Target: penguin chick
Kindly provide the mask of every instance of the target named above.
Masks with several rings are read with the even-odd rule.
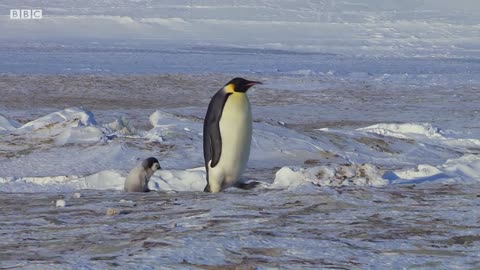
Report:
[[[148,192],[148,182],[152,175],[159,169],[162,169],[157,159],[153,157],[150,157],[142,161],[142,163],[131,170],[126,179],[124,187],[124,191],[129,192]]]

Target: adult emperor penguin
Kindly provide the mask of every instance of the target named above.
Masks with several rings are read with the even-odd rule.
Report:
[[[262,82],[251,81],[241,78],[234,78],[214,95],[209,104],[206,116],[204,122],[203,134],[204,148],[204,156],[207,180],[207,184],[204,190],[206,192],[217,193],[228,187],[237,183],[241,176],[246,166],[249,157],[252,133],[252,116],[250,103],[246,93],[249,88]]]
[[[153,157],[150,157],[142,161],[143,162],[131,170],[126,179],[124,187],[124,191],[129,192],[148,192],[148,182],[151,177],[156,170],[161,169],[161,167],[157,159]]]

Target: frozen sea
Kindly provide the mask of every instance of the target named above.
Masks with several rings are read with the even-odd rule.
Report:
[[[7,34],[0,39],[0,268],[10,269],[460,269],[480,269],[480,70],[478,4],[464,0],[454,4],[443,1],[319,1],[272,1],[262,0],[225,4],[215,1],[166,1],[159,5],[145,0],[108,2],[104,1],[42,1],[45,19],[37,23],[13,22],[0,15],[0,30]],[[202,125],[208,101],[231,78],[239,76],[265,83],[249,90],[254,122],[251,156],[243,181],[261,183],[249,191],[231,188],[220,194],[206,194],[202,152]],[[130,169],[150,155],[158,158],[163,168],[152,177],[149,194],[122,193],[123,182]],[[16,5],[15,0],[0,4],[0,13]],[[24,1],[25,8],[38,5],[33,1]],[[65,200],[65,207],[57,207],[58,200]]]

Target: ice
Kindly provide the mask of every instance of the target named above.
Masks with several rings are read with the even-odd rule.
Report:
[[[442,171],[439,169],[433,166],[424,164],[419,164],[416,168],[412,169],[400,170],[395,171],[395,176],[403,180],[408,180],[433,177],[437,175],[441,175]]]
[[[0,131],[5,130],[13,130],[21,126],[21,124],[14,120],[8,119],[1,115],[0,116]]]
[[[67,129],[60,133],[56,139],[56,143],[60,145],[71,144],[77,144],[93,142],[97,142],[105,138],[105,134],[98,128],[92,127],[80,128],[74,128]]]
[[[377,134],[384,136],[387,136],[404,139],[412,139],[428,143],[435,141],[435,144],[442,145],[455,149],[461,149],[465,152],[470,152],[473,148],[474,152],[480,145],[480,139],[468,138],[465,135],[452,130],[444,130],[427,123],[420,124],[416,123],[406,123],[404,124],[380,124],[358,129],[359,130]]]
[[[66,206],[66,202],[67,201],[63,200],[60,199],[56,201],[56,207],[64,207]]]
[[[123,190],[124,186],[125,180],[126,175],[122,176],[119,172],[108,170],[106,170],[92,175],[86,176],[84,180],[85,182],[85,188],[94,189],[110,189]]]
[[[363,131],[370,132],[382,135],[395,137],[400,138],[408,138],[423,137],[439,139],[443,139],[442,130],[427,123],[419,124],[414,124],[407,123],[405,124],[379,124],[359,129]]]
[[[103,125],[103,127],[107,133],[111,136],[127,136],[131,135],[134,136],[137,132],[135,128],[131,125],[129,121],[125,116],[121,116],[110,123],[105,125]]]
[[[274,4],[266,0],[258,0],[240,4],[232,0],[221,4],[216,1],[204,1],[194,4],[187,2],[157,5],[146,1],[120,1],[114,10],[109,6],[90,1],[79,3],[71,0],[62,2],[57,1],[45,3],[41,6],[44,16],[41,24],[28,24],[10,20],[7,15],[0,19],[0,31],[11,39],[25,36],[51,40],[60,38],[79,39],[118,39],[167,40],[175,44],[183,44],[187,43],[234,47],[289,50],[362,55],[429,56],[446,57],[473,55],[479,55],[475,45],[478,41],[477,26],[478,7],[472,1],[463,1],[454,5],[439,5],[433,2],[410,1],[404,5],[394,1],[382,2],[367,0],[358,1],[353,4],[344,0],[324,1],[297,1],[294,6],[288,1],[281,1]],[[8,8],[16,8],[16,2],[8,1],[0,9],[8,15]],[[24,1],[24,7],[39,8],[34,2]],[[97,71],[103,69],[83,67],[88,71]]]
[[[474,184],[480,182],[480,158],[476,155],[466,154],[458,158],[448,159],[443,165],[434,166],[427,164],[421,164],[414,168],[397,170],[388,172],[384,175],[385,178],[391,181],[391,183],[402,184],[436,183],[440,182],[445,183],[453,183]]]
[[[305,268],[362,266],[387,268],[396,265],[406,268],[421,264],[430,265],[432,259],[452,268],[474,265],[478,258],[477,217],[473,214],[479,206],[477,185],[480,180],[480,161],[476,128],[460,124],[451,113],[459,108],[451,104],[432,109],[437,118],[436,124],[410,121],[410,113],[401,117],[404,122],[387,122],[400,114],[396,110],[386,112],[377,98],[378,107],[353,102],[358,97],[375,98],[378,92],[351,85],[357,92],[340,100],[341,88],[316,94],[314,89],[284,91],[275,89],[255,89],[250,93],[255,117],[251,156],[243,181],[260,181],[260,185],[250,190],[231,188],[220,194],[202,193],[206,183],[202,152],[202,119],[206,104],[191,106],[197,102],[207,102],[211,92],[197,94],[195,103],[184,99],[181,108],[143,107],[128,110],[97,107],[91,110],[76,108],[32,111],[4,110],[2,115],[29,123],[28,127],[2,131],[0,138],[0,191],[2,195],[3,226],[0,231],[4,236],[0,249],[6,254],[0,265],[10,267],[25,263],[42,269],[50,259],[63,269],[83,267],[97,269],[110,267],[118,262],[127,269],[161,264],[173,268],[192,268],[244,266],[246,257],[255,266],[267,268],[281,263],[293,269]],[[163,168],[154,174],[149,183],[150,193],[130,194],[122,191],[126,175],[139,161],[150,156],[158,157]],[[352,113],[359,119],[344,123],[342,113],[336,114],[339,104],[364,113]],[[183,85],[200,81],[196,76],[171,76]],[[462,111],[464,118],[477,119],[468,102]],[[301,105],[315,99],[323,100],[316,105]],[[65,207],[55,207],[57,200],[65,200]],[[124,91],[108,96],[117,101]],[[281,105],[284,99],[300,105]],[[56,257],[59,249],[66,252],[62,258]],[[294,85],[299,79],[292,76],[288,81]],[[28,245],[19,247],[17,243],[26,241]],[[406,99],[419,98],[405,93]],[[314,107],[320,107],[323,113],[318,114]],[[173,87],[156,94],[168,93]]]
[[[206,178],[204,166],[200,168],[196,168],[185,170],[160,170],[155,173],[152,177],[149,183],[149,190],[166,191],[203,191],[206,185]]]
[[[66,176],[30,177],[0,177],[0,191],[7,192],[22,192],[33,193],[51,190],[69,192],[73,190],[85,189],[106,190],[123,190],[126,177],[126,172],[111,170],[105,170],[90,175],[82,176],[72,175]],[[154,174],[149,182],[149,189],[155,191],[203,191],[206,184],[205,173],[204,168],[195,168],[186,170],[160,170]]]
[[[284,167],[277,172],[272,186],[287,187],[310,183],[321,186],[343,186],[347,185],[368,186],[382,186],[388,184],[387,180],[383,179],[384,171],[370,164],[354,165],[319,166],[303,169],[305,168],[294,168]]]
[[[52,126],[62,124],[74,126],[87,126],[96,125],[96,122],[91,112],[78,108],[71,108],[53,113],[40,118],[22,125],[19,129],[23,131],[40,130],[38,129],[44,128],[48,129]]]
[[[478,155],[474,155],[468,154],[470,155],[465,155],[457,159],[450,159],[441,167],[445,172],[451,175],[457,175],[461,180],[466,181],[473,180],[477,182],[480,181],[480,159]]]
[[[301,172],[295,170],[287,167],[283,167],[283,168],[276,172],[276,176],[275,178],[274,185],[277,186],[285,188],[292,187],[304,184],[306,183],[303,176]]]
[[[9,132],[23,140],[26,145],[34,143],[43,150],[33,149],[13,159],[4,160],[1,165],[4,190],[34,192],[48,186],[56,190],[87,189],[106,189],[121,190],[127,173],[141,158],[152,155],[147,146],[152,144],[161,149],[169,149],[167,155],[161,153],[160,162],[165,169],[155,173],[149,185],[150,189],[160,191],[202,191],[206,183],[204,169],[194,167],[202,162],[202,124],[199,119],[158,110],[149,115],[151,127],[145,130],[133,128],[132,123],[123,117],[105,125],[97,123],[92,112],[77,108],[70,108],[43,116]],[[478,181],[480,174],[476,153],[479,141],[458,132],[434,127],[430,124],[405,123],[401,124],[378,124],[354,130],[324,128],[307,136],[283,125],[277,126],[265,123],[254,123],[251,157],[249,163],[250,169],[267,170],[277,166],[281,167],[271,179],[263,179],[264,187],[271,188],[296,186],[300,184],[311,183],[321,186],[380,186],[391,184],[434,182],[443,183],[462,182],[469,183]],[[3,140],[3,146],[9,145],[8,140]],[[40,186],[36,190],[32,184]]]
[[[149,118],[151,124],[154,128],[148,131],[145,136],[151,140],[164,141],[172,141],[180,139],[190,138],[192,140],[198,140],[201,136],[203,132],[202,130],[203,126],[201,122],[193,122],[190,120],[167,113],[156,110]]]

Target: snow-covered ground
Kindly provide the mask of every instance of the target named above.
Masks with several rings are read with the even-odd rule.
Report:
[[[178,1],[124,0],[119,1],[31,0],[3,0],[0,6],[0,32],[4,38],[17,39],[29,38],[55,40],[76,39],[129,39],[150,41],[154,40],[175,43],[250,48],[273,49],[355,55],[381,56],[454,57],[468,58],[473,55],[479,56],[479,23],[480,7],[476,1],[468,0],[449,1],[445,0],[357,0],[353,1],[337,0],[300,1],[282,0],[250,0],[246,1],[230,0],[226,1],[210,0],[195,1],[189,0]],[[9,8],[43,8],[44,19],[33,21],[8,19]]]
[[[480,169],[480,143],[476,102],[478,95],[477,86],[444,88],[430,95],[432,87],[410,86],[405,89],[394,83],[390,85],[399,92],[384,88],[388,83],[357,85],[347,80],[331,88],[315,90],[313,86],[335,81],[327,75],[256,75],[266,83],[251,91],[255,123],[250,162],[244,181],[261,181],[254,190],[240,191],[233,188],[220,195],[204,195],[205,175],[202,165],[202,119],[209,97],[231,75],[227,74],[171,75],[4,75],[1,80],[8,90],[4,96],[0,130],[0,188],[4,213],[1,232],[7,237],[0,247],[3,253],[2,266],[41,268],[103,268],[112,266],[154,268],[224,268],[247,265],[261,269],[277,268],[360,267],[378,268],[393,267],[465,267],[478,265],[478,220]],[[149,187],[160,192],[146,195],[126,194],[120,191],[128,171],[148,155],[158,157],[163,168],[152,177]],[[75,103],[92,107],[91,112],[85,107],[58,108]],[[54,207],[57,199],[65,200],[66,208]],[[106,216],[108,207],[116,209],[119,215]],[[198,89],[198,85],[215,85]],[[18,100],[17,95],[31,98]],[[74,192],[84,194],[77,199]]]
[[[34,269],[102,269],[116,267],[124,269],[303,269],[336,268],[401,269],[480,268],[480,212],[480,107],[480,5],[475,1],[407,0],[234,1],[161,1],[137,0],[133,1],[3,0],[0,7],[0,267]],[[202,121],[211,95],[236,75],[265,82],[249,91],[254,118],[252,150],[244,180],[261,182],[252,190],[229,189],[221,194],[204,194],[205,178],[202,149]],[[128,194],[121,191],[127,172],[149,155],[159,159],[163,169],[155,173],[148,186],[155,191],[147,194]],[[8,11],[15,8],[43,8],[43,20],[9,20]]]
[[[148,129],[136,128],[134,123],[123,117],[109,123],[97,123],[92,112],[79,108],[70,108],[52,113],[21,125],[17,121],[2,117],[1,140],[0,189],[6,191],[36,192],[53,188],[57,190],[69,190],[82,188],[103,189],[121,189],[126,175],[133,166],[144,158],[152,155],[159,157],[165,170],[157,173],[150,184],[152,190],[201,191],[206,182],[202,167],[202,120],[191,116],[183,116],[157,110],[148,117],[151,125]],[[444,130],[427,123],[380,124],[354,129],[340,128],[324,128],[299,132],[290,128],[285,123],[271,124],[260,121],[254,124],[252,152],[249,164],[250,170],[271,170],[278,167],[286,166],[277,171],[274,177],[262,179],[267,187],[287,187],[310,182],[322,186],[358,185],[363,186],[380,186],[395,183],[416,183],[429,182],[470,184],[480,182],[480,139],[452,130]]]
[[[419,268],[424,269],[478,268],[479,254],[478,214],[474,211],[479,208],[478,187],[475,192],[471,186],[441,186],[409,185],[377,188],[347,187],[334,189],[306,186],[288,190],[261,190],[241,191],[235,190],[213,195],[200,192],[129,194],[113,191],[83,190],[77,199],[71,193],[2,193],[1,242],[1,266],[6,268],[35,269],[285,269],[387,269]],[[55,200],[66,199],[66,208],[55,207]],[[107,208],[116,208],[120,214],[111,216],[106,215]]]

